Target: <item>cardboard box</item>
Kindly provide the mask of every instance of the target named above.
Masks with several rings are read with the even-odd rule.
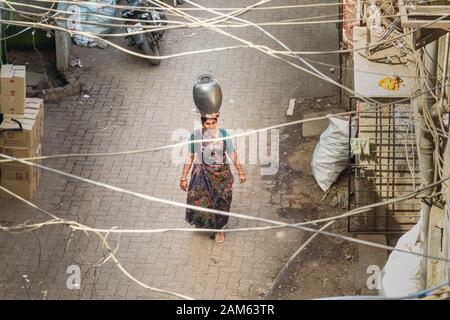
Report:
[[[18,121],[22,122],[24,121],[28,123],[33,123],[33,138],[35,143],[34,146],[36,146],[40,144],[41,138],[42,122],[40,120],[39,114],[39,110],[35,110],[27,108],[24,114],[22,115],[7,115],[7,116],[17,120]]]
[[[43,138],[44,130],[43,126],[44,120],[44,104],[42,99],[36,98],[26,98],[26,104],[25,111],[23,117],[27,119],[35,119],[36,121],[36,128],[38,132],[38,136],[41,140]]]
[[[24,183],[20,188],[25,188],[25,183],[31,185],[34,191],[36,191],[40,181],[41,177],[41,169],[31,166],[17,162],[8,162],[6,163],[0,163],[0,185],[11,182],[17,182],[15,185],[19,182]],[[32,149],[26,148],[12,148],[4,147],[0,152],[17,158],[25,158],[37,157],[41,156],[41,145],[39,145],[37,149],[33,151]],[[41,164],[41,160],[33,160],[34,164],[35,163]],[[28,190],[25,194],[29,194]]]
[[[0,134],[0,146],[6,147],[21,148],[29,148],[35,150],[35,146],[39,144],[40,141],[35,140],[37,139],[36,127],[35,124],[37,122],[30,119],[17,118],[12,118],[17,120],[22,124],[23,131],[5,131]],[[19,125],[10,118],[5,116],[3,123],[0,125],[0,129],[14,129],[19,128]]]
[[[25,105],[24,112],[25,114],[30,113],[34,113],[36,114],[43,111],[43,100],[38,98],[31,98],[27,97],[26,99],[25,97]],[[7,114],[6,112],[6,115],[11,116],[25,116],[22,114],[18,115],[14,114]]]
[[[9,162],[7,163],[2,163],[0,166],[0,182],[1,184],[6,181],[21,182],[27,182],[35,185],[36,173],[36,168],[32,166],[15,162]]]
[[[1,94],[0,101],[0,111],[5,114],[23,114],[25,111],[25,107],[26,103],[25,98],[24,96],[2,95]]]
[[[0,153],[2,153],[9,156],[17,158],[29,158],[34,157],[35,152],[33,152],[33,149],[27,148],[23,148],[5,147],[1,147],[0,145]]]
[[[32,98],[28,97],[27,96],[26,101],[27,108],[34,109],[42,109],[43,107],[43,99],[37,98]]]
[[[3,181],[0,184],[3,187],[18,195],[23,198],[27,200],[32,200],[35,191],[35,187],[34,184],[31,184],[27,182]],[[5,198],[14,198],[14,197],[5,192],[1,190],[0,191],[0,197]]]
[[[36,167],[35,168],[35,174],[36,172],[35,179],[35,190],[36,190],[39,184],[41,177],[41,169]],[[40,157],[42,154],[41,149],[42,151],[41,145],[40,143],[37,149],[34,153],[33,157]],[[42,162],[42,160],[35,160],[34,163],[41,164]]]
[[[25,98],[26,94],[26,68],[25,66],[6,64],[8,65],[2,65],[0,75],[1,95],[8,96],[12,96],[21,97]]]
[[[1,95],[0,100],[0,112],[7,114],[23,114],[25,109],[26,99],[26,78],[25,80],[26,71],[25,66],[3,65],[1,69],[0,78],[0,82],[1,86],[0,91]]]
[[[9,114],[5,113],[5,118],[11,118],[15,119],[19,121],[26,120],[30,120],[35,122],[35,129],[37,130],[36,135],[38,142],[43,138],[43,133],[44,109],[43,100],[38,98],[26,98],[26,102],[25,109],[23,114]],[[35,143],[37,145],[40,143]]]

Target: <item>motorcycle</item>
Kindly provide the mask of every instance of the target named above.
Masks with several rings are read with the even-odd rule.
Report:
[[[157,31],[153,32],[137,33],[138,32],[144,31],[143,26],[153,26],[157,28],[167,25],[165,14],[160,9],[155,7],[149,0],[127,0],[129,6],[139,7],[143,9],[127,9],[122,11],[121,16],[123,18],[137,20],[141,21],[127,21],[126,31],[131,34],[126,37],[129,41],[129,46],[137,45],[147,56],[160,56],[160,46],[159,44],[162,39],[164,34],[164,30]],[[159,65],[161,61],[160,59],[149,59],[149,63],[153,66]],[[144,30],[152,30],[147,28]]]

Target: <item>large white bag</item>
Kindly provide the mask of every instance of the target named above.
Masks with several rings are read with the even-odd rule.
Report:
[[[381,283],[381,294],[387,297],[401,297],[410,295],[419,292],[421,287],[420,268],[421,257],[416,255],[397,251],[392,251],[386,264],[383,269]],[[422,243],[420,240],[419,234],[421,226],[421,219],[410,231],[409,231],[400,238],[395,248],[405,250],[412,251],[418,253],[422,253]]]
[[[333,184],[336,181],[342,170],[346,168],[349,162],[349,119],[347,118],[329,117],[330,123],[327,129],[321,134],[320,139],[315,149],[311,164],[313,176],[323,191],[327,191]]]

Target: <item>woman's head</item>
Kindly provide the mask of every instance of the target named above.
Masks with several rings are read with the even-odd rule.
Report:
[[[202,125],[204,129],[216,129],[217,122],[217,118],[213,118],[201,117],[201,119]]]

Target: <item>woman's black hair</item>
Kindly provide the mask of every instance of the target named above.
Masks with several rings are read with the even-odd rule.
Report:
[[[201,119],[201,123],[203,124],[209,119],[213,119],[217,121],[217,118],[211,118],[203,117],[202,115]]]

